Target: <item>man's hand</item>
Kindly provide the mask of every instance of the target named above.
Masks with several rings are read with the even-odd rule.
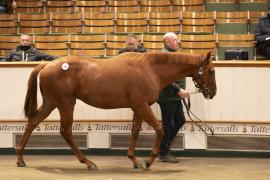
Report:
[[[178,93],[178,95],[182,98],[186,98],[188,95],[187,91],[183,89],[180,89]]]

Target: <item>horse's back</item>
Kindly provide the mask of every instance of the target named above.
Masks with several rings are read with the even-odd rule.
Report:
[[[139,63],[142,58],[141,53],[126,53],[107,59],[99,59],[91,58],[76,56],[69,56],[60,58],[47,64],[40,73],[41,78],[47,78],[55,81],[59,80],[63,78],[72,77],[82,78],[92,76],[96,76],[108,78],[113,74],[123,74],[127,73],[131,74],[132,70],[138,69]]]

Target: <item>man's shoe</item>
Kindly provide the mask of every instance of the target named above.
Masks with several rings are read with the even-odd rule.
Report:
[[[162,156],[160,154],[158,161],[160,162],[175,163],[179,162],[175,157],[169,154]]]

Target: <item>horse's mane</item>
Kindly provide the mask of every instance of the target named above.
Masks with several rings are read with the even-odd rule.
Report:
[[[198,54],[192,54],[180,52],[148,52],[146,53],[145,54],[145,58],[149,63],[168,64],[182,64],[197,65],[201,63],[202,59],[202,55]]]

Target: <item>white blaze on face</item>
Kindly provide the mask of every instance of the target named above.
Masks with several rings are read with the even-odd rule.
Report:
[[[64,70],[65,71],[69,69],[69,64],[67,63],[63,63],[62,66],[62,70]]]

